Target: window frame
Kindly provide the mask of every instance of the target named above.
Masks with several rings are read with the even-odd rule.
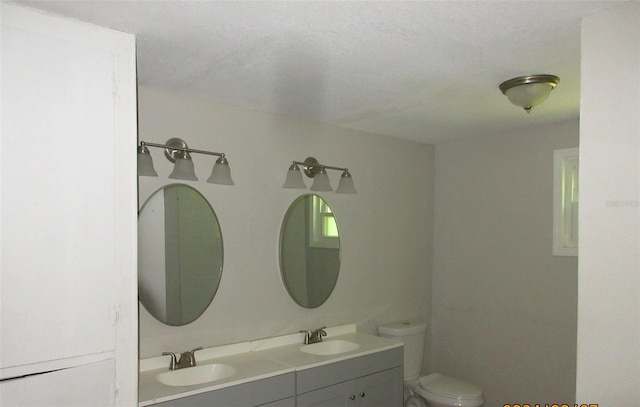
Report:
[[[554,150],[553,161],[553,256],[578,256],[579,244],[578,236],[579,186],[579,148],[571,148]],[[571,185],[566,184],[571,181]],[[576,171],[568,172],[573,169]]]
[[[316,195],[311,195],[314,197],[310,202],[309,211],[311,216],[308,216],[309,222],[309,246],[316,248],[324,248],[337,249],[340,247],[339,230],[335,216],[330,206],[322,199]],[[335,236],[325,235],[325,218],[328,217],[332,218],[336,226],[337,235]]]

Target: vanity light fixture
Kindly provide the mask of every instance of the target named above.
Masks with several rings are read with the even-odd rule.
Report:
[[[336,167],[321,164],[313,157],[308,157],[304,162],[298,161],[294,161],[288,170],[283,188],[288,189],[305,189],[307,185],[303,182],[302,171],[309,177],[314,179],[310,190],[315,191],[331,191],[333,190],[330,184],[328,175],[326,169],[337,170],[342,171],[342,173],[336,193],[349,194],[353,194],[357,193],[353,181],[352,177],[347,168]],[[303,171],[299,168],[303,166]]]
[[[528,113],[536,106],[544,102],[549,96],[551,92],[558,84],[560,80],[557,76],[545,74],[524,76],[511,79],[504,82],[499,85],[499,89],[509,100],[513,104],[522,107]]]
[[[174,168],[168,178],[176,179],[196,181],[198,180],[194,170],[194,165],[190,153],[194,153],[218,156],[207,182],[222,185],[234,185],[231,175],[228,161],[224,153],[214,152],[189,148],[184,140],[177,138],[171,138],[164,144],[160,144],[141,141],[137,149],[138,165],[138,176],[158,176],[153,166],[153,161],[148,147],[163,148],[167,159],[174,163]]]

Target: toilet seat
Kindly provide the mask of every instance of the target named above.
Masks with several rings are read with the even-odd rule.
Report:
[[[450,405],[469,407],[478,407],[484,405],[484,400],[482,391],[478,386],[450,377],[435,373],[420,378],[414,390],[428,401],[432,401]]]

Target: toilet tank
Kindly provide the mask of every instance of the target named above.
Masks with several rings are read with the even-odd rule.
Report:
[[[427,326],[426,322],[417,320],[406,320],[380,326],[377,331],[381,337],[402,341],[404,345],[404,375],[405,381],[419,377],[422,369],[422,364]]]

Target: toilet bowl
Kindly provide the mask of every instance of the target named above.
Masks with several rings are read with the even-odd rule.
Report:
[[[422,364],[427,325],[424,321],[410,320],[383,325],[379,327],[378,332],[381,337],[402,341],[404,345],[404,407],[480,407],[484,405],[483,391],[478,386],[450,377],[436,373],[420,376]]]

